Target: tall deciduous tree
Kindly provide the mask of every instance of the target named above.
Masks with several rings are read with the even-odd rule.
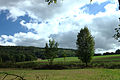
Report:
[[[91,61],[94,54],[94,49],[95,51],[94,46],[95,44],[94,39],[91,34],[87,27],[84,27],[84,29],[81,29],[79,34],[78,32],[77,39],[77,43],[76,41],[77,47],[77,55],[80,60],[84,63],[86,63],[86,67],[90,61]]]
[[[58,48],[58,43],[54,41],[56,40],[49,40],[49,43],[46,43],[45,50],[45,58],[48,59],[49,66],[50,65],[54,64],[53,63],[54,58],[58,57],[57,56]]]

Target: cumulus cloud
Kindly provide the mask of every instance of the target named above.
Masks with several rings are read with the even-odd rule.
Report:
[[[33,46],[40,47],[44,47],[46,42],[44,39],[38,39],[38,40],[30,38],[25,38],[20,40],[19,40],[15,42],[16,45],[23,46]]]
[[[48,37],[55,39],[59,44],[59,47],[64,48],[62,47],[67,48],[76,49],[76,41],[77,37],[76,34],[77,36],[77,31],[68,31],[70,32],[66,32],[57,34],[53,34]]]
[[[89,0],[85,0],[81,1],[77,0],[70,0],[72,1],[64,0],[66,1],[58,0],[57,3],[58,4],[54,4],[48,5],[47,1],[46,3],[45,0],[0,0],[0,9],[6,10],[5,9],[9,10],[10,14],[8,17],[9,18],[13,17],[12,18],[14,19],[15,17],[15,19],[20,16],[25,16],[23,15],[27,14],[32,18],[39,20],[44,20],[55,17],[56,16],[64,15],[68,15],[71,11],[71,9],[74,10],[72,9],[79,8],[81,6],[87,4],[85,3],[89,3]]]
[[[39,35],[37,35],[31,32],[25,33],[19,32],[21,33],[17,33],[12,36],[8,35],[10,36],[4,35],[3,34],[0,38],[0,45],[5,45],[14,46],[18,45],[16,46],[30,46],[43,47],[47,41],[45,39],[39,38]]]

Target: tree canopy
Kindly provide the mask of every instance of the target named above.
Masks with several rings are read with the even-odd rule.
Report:
[[[80,32],[79,34],[78,32],[76,44],[77,46],[77,55],[80,60],[84,63],[86,63],[86,67],[87,65],[91,60],[94,54],[94,49],[95,51],[94,47],[95,43],[93,38],[90,32],[87,27],[84,27],[84,29],[81,29]]]
[[[30,47],[16,46],[0,46],[0,62],[4,62],[2,63],[7,62],[17,62],[30,61],[37,60],[37,56],[35,54],[35,50],[39,48]]]
[[[44,54],[46,59],[48,59],[49,65],[52,65],[54,58],[56,58],[58,53],[57,54],[58,50],[58,44],[59,43],[55,42],[55,40],[49,40],[49,43],[46,43],[45,50],[45,54]]]
[[[55,3],[57,3],[57,0],[45,0],[45,2],[48,2],[48,6],[49,5],[54,2]]]

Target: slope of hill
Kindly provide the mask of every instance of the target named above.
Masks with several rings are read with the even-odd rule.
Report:
[[[6,62],[10,61],[15,62],[30,61],[37,60],[37,58],[45,59],[44,52],[45,54],[45,49],[43,48],[36,47],[30,46],[26,47],[28,46],[0,46],[0,62]],[[75,50],[71,49],[67,49],[59,48],[58,55],[58,57],[63,57],[63,54],[66,54],[66,57],[74,57],[75,55]]]

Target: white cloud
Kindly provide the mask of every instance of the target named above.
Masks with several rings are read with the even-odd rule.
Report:
[[[92,3],[96,3],[100,4],[107,1],[110,1],[111,3],[118,4],[118,0],[92,0]]]
[[[23,46],[31,46],[44,47],[44,46],[47,41],[46,40],[39,37],[39,35],[37,35],[31,32],[25,33],[19,32],[21,33],[17,33],[12,36],[8,35],[10,36],[5,35],[1,35],[0,40],[0,45],[4,45],[5,47],[5,45],[16,46],[16,45]],[[12,40],[10,41],[7,40]],[[2,41],[2,39],[3,39],[3,40]]]
[[[25,12],[15,8],[16,7],[11,7],[13,8],[10,8],[9,12],[10,10],[10,12],[8,16],[7,15],[7,19],[11,18],[12,17],[14,22],[15,21],[16,21],[18,17],[23,16],[25,16],[26,13]]]
[[[0,40],[0,45],[4,45],[4,46],[8,45],[11,46],[15,46],[16,44],[12,42],[7,41],[9,40],[13,40],[15,38],[13,36],[1,35]]]
[[[81,6],[86,5],[84,4],[89,3],[89,0],[85,0],[81,1],[77,0],[69,0],[71,1],[66,0],[62,1],[63,0],[58,0],[57,4],[54,4],[48,5],[47,1],[46,3],[45,0],[0,0],[0,9],[8,9],[10,11],[10,15],[9,17],[15,18],[15,19],[20,16],[25,16],[23,15],[27,14],[32,18],[36,18],[34,19],[42,20],[40,19],[44,20],[55,17],[55,16],[66,15],[70,14],[71,12],[71,10],[78,8]]]

